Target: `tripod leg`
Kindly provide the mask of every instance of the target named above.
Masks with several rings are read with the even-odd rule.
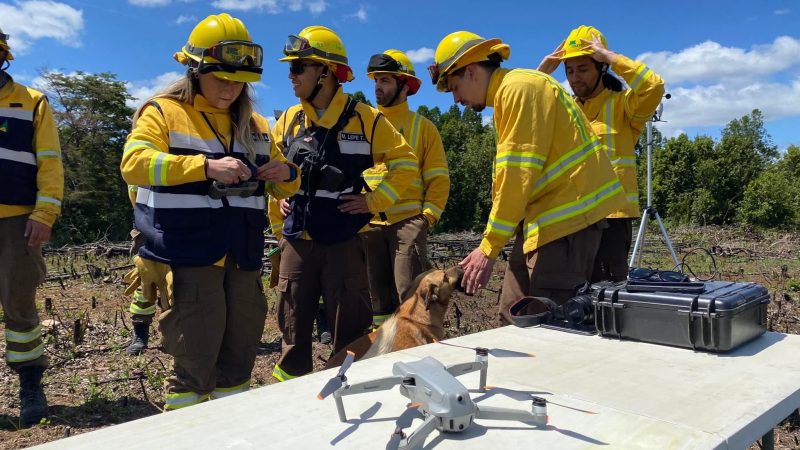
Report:
[[[648,215],[648,210],[644,209],[641,216],[640,226],[638,231],[637,236],[630,259],[629,268],[638,267],[635,263],[638,254],[638,264],[642,263],[641,262],[641,253],[643,252],[644,240],[644,235],[646,227]]]
[[[670,240],[660,217],[657,210],[655,210],[655,215],[661,232],[664,238],[666,245],[670,252],[672,257],[675,264],[676,269],[682,272],[682,268],[679,262],[675,251]]]

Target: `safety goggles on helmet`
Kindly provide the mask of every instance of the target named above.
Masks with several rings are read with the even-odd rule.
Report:
[[[10,35],[6,34],[0,33],[0,41],[8,41],[10,37]]]
[[[368,73],[377,72],[396,72],[405,73],[410,75],[414,75],[414,71],[405,66],[396,60],[385,54],[374,54],[369,61],[367,71]]]
[[[263,59],[263,51],[261,46],[248,41],[223,41],[209,48],[203,49],[200,54],[201,60],[198,69],[199,73],[205,73],[218,71],[233,72],[241,71],[250,72],[261,74],[263,69],[261,67]],[[212,58],[219,62],[207,62],[205,58]],[[187,45],[187,50],[191,51],[194,49],[189,49]]]
[[[464,43],[454,55],[444,61],[437,63],[435,62],[428,67],[428,70],[433,84],[438,86],[440,81],[444,82],[443,78],[447,75],[445,71],[468,51],[477,45],[487,41],[483,39],[474,39]]]
[[[283,53],[287,56],[292,56],[300,58],[306,58],[313,55],[343,64],[347,64],[347,57],[323,51],[312,46],[306,38],[294,35],[289,35],[284,47]]]
[[[299,60],[293,60],[290,62],[289,69],[290,73],[294,75],[300,75],[304,73],[307,67],[318,67],[323,66],[323,64],[317,63],[312,63],[306,62]]]

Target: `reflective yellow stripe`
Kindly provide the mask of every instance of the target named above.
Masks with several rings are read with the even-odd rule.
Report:
[[[6,348],[6,358],[9,363],[18,363],[30,361],[34,360],[42,356],[44,351],[44,343],[40,343],[38,346],[31,350],[26,352],[13,351]]]
[[[151,186],[160,186],[166,184],[166,177],[169,160],[169,154],[163,152],[159,152],[150,159],[149,172],[149,181]]]
[[[614,166],[621,167],[635,167],[636,165],[636,158],[634,157],[621,157],[615,159],[611,161]]]
[[[41,195],[37,195],[36,203],[47,203],[52,204],[57,206],[61,206],[61,200],[51,197]]]
[[[540,72],[526,69],[516,69],[533,76],[544,79],[557,91],[559,100],[566,109],[578,128],[581,136],[581,141],[589,141],[590,135],[586,130],[586,124],[584,121],[584,116],[579,113],[579,109],[573,98],[569,96],[564,88],[560,83],[550,76]]]
[[[442,168],[435,168],[427,170],[422,173],[422,179],[428,180],[436,177],[443,176],[449,178],[449,172],[448,168],[440,167]]]
[[[416,159],[395,159],[387,163],[388,170],[412,170],[417,171],[419,166]]]
[[[578,147],[570,151],[565,154],[551,165],[544,168],[545,172],[537,181],[534,185],[532,196],[539,192],[551,182],[566,171],[583,161],[592,153],[602,146],[601,142],[596,138],[588,142],[583,143]]]
[[[392,200],[393,202],[398,200],[399,196],[396,190],[388,183],[384,181],[376,187],[374,191],[380,193],[386,197]]]
[[[167,393],[164,409],[166,411],[176,410],[201,403],[209,399],[208,394],[202,395],[192,392],[188,392],[184,393]]]
[[[633,203],[638,205],[639,201],[639,195],[635,193],[631,194],[627,194],[626,196],[627,200],[629,203]]]
[[[61,152],[56,150],[46,149],[40,149],[36,151],[36,159],[48,159],[50,158],[61,159]]]
[[[373,324],[374,328],[380,327],[392,314],[386,314],[382,315],[373,315]]]
[[[385,174],[381,174],[379,175],[365,175],[363,176],[364,180],[368,182],[373,181],[381,181],[384,177]]]
[[[511,236],[516,228],[516,224],[511,222],[500,219],[491,214],[487,223],[487,233],[492,234],[496,234],[502,236]]]
[[[31,330],[26,332],[20,332],[7,329],[5,331],[5,338],[7,342],[19,343],[22,344],[31,342],[41,337],[41,326],[38,325]]]
[[[610,95],[606,103],[605,114],[605,118],[607,133],[605,137],[607,150],[609,154],[609,158],[613,159],[616,152],[616,146],[614,133],[612,132],[614,128],[614,96]]]
[[[136,185],[128,185],[128,191],[131,192],[137,192],[138,190],[138,186]]]
[[[223,388],[217,387],[210,395],[210,399],[217,399],[241,393],[250,390],[250,380],[247,381],[237,386]]]
[[[635,92],[643,80],[647,79],[651,71],[647,66],[642,65],[637,71],[638,73],[635,79],[630,84],[632,90]]]
[[[154,315],[156,311],[156,305],[151,303],[151,306],[144,308],[140,307],[136,304],[137,300],[134,300],[129,307],[129,312],[133,314],[142,315]],[[141,302],[145,302],[144,298]]]
[[[419,125],[421,121],[421,116],[415,112],[412,121],[412,129],[410,141],[411,146],[417,151],[419,144]]]
[[[505,167],[513,167],[530,168],[540,170],[542,169],[545,162],[545,157],[527,152],[502,151],[497,153],[495,166],[498,168]]]
[[[410,201],[404,202],[396,203],[391,207],[386,210],[386,213],[390,214],[409,211],[412,210],[418,210],[422,208],[420,201]]]
[[[140,146],[151,149],[155,151],[162,152],[157,146],[150,142],[137,140],[133,140],[127,142],[124,149],[124,155]]]
[[[588,195],[582,197],[575,201],[564,204],[550,210],[544,212],[532,221],[526,225],[526,238],[530,237],[534,234],[538,232],[539,228],[563,221],[589,210],[614,195],[623,191],[622,186],[617,178],[607,183]]]
[[[430,210],[433,214],[436,219],[440,218],[443,212],[442,209],[439,208],[433,204],[429,202],[425,202],[422,209],[425,210]]]
[[[292,379],[297,378],[297,376],[293,376],[289,374],[282,370],[278,364],[276,364],[272,373],[272,376],[281,382],[287,381]]]

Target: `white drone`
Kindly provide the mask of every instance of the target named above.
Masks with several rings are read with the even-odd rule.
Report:
[[[446,366],[431,356],[412,362],[396,362],[393,366],[393,376],[349,385],[345,374],[354,360],[354,355],[349,353],[337,374],[327,382],[316,398],[321,400],[333,393],[340,421],[345,422],[346,418],[342,397],[348,395],[387,390],[399,385],[401,394],[410,399],[409,408],[397,419],[397,426],[386,448],[390,450],[409,450],[421,448],[429,434],[435,429],[441,432],[459,433],[467,429],[475,419],[514,420],[542,428],[547,424],[547,401],[541,397],[531,396],[532,404],[531,411],[478,405],[473,401],[467,388],[454,377],[471,372],[480,371],[480,383],[479,392],[485,392],[488,366],[488,356],[532,357],[532,354],[500,349],[475,348],[467,347],[476,350],[476,361]],[[415,417],[423,418],[423,423],[408,436],[402,430],[410,425]]]

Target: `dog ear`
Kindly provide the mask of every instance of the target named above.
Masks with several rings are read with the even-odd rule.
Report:
[[[431,305],[439,301],[439,289],[438,285],[434,284],[429,284],[424,300],[425,302],[426,310],[429,310]]]

